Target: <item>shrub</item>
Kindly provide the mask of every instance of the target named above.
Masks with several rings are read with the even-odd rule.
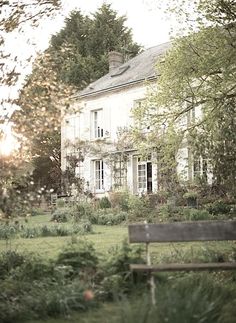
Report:
[[[59,208],[64,208],[65,206],[65,200],[63,199],[57,199],[56,202],[56,207]]]
[[[32,238],[39,237],[40,235],[40,231],[39,227],[25,227],[20,233],[20,237],[25,238]]]
[[[214,215],[225,214],[231,213],[230,212],[231,208],[230,205],[227,204],[221,200],[218,200],[211,204],[208,204],[207,207],[206,207],[209,212],[210,213]]]
[[[139,218],[144,218],[144,220],[147,216],[152,210],[152,209],[150,206],[148,198],[144,197],[132,196],[130,196],[129,201],[129,208],[130,218],[134,219]]]
[[[109,193],[109,198],[112,208],[119,208],[123,211],[128,211],[129,207],[129,197],[130,195],[128,191],[114,191]]]
[[[93,232],[92,225],[90,221],[86,220],[82,220],[79,225],[78,227],[79,229],[78,233],[82,234],[91,233]]]
[[[11,277],[17,280],[22,282],[25,281],[31,282],[37,280],[39,281],[43,279],[56,277],[55,276],[54,267],[55,269],[55,267],[53,263],[46,261],[39,257],[34,254],[28,254],[24,257],[24,261],[11,273]]]
[[[89,270],[97,268],[98,260],[97,254],[94,248],[93,244],[85,240],[83,240],[79,239],[76,243],[71,243],[67,245],[64,249],[58,256],[57,260],[57,264],[69,266],[71,266],[75,272],[79,272],[81,270]]]
[[[11,270],[17,268],[17,267],[22,265],[25,260],[25,257],[21,254],[16,251],[12,250],[7,250],[9,251],[2,252],[0,255],[0,279],[4,278],[7,274],[9,274]]]
[[[41,215],[45,212],[40,208],[32,208],[30,212],[31,216],[34,216]]]
[[[77,279],[71,280],[71,277],[66,278],[65,275],[59,275],[54,263],[46,262],[39,258],[29,255],[14,268],[5,280],[0,280],[0,319],[2,323],[17,322],[28,319],[42,319],[48,316],[52,316],[56,317],[60,314],[67,317],[73,310],[85,310],[94,304],[93,300],[88,301],[84,296],[86,286],[82,281]]]
[[[106,197],[102,197],[99,201],[99,208],[104,209],[111,208],[111,203],[107,197],[105,196]]]
[[[70,218],[73,211],[71,208],[61,208],[63,207],[56,209],[52,214],[51,222],[52,221],[59,222],[59,223],[63,222],[67,222]]]
[[[125,221],[127,220],[128,216],[127,212],[123,212],[121,211],[117,213],[115,213],[99,214],[97,220],[97,224],[102,225],[116,225],[120,224]]]
[[[18,226],[11,224],[0,224],[0,239],[1,239],[7,240],[13,237],[17,234],[18,230]]]
[[[48,226],[46,225],[34,227],[27,227],[21,230],[20,235],[23,238],[34,238],[39,237],[60,236],[66,236],[76,234],[84,234],[91,233],[93,232],[91,223],[87,220],[83,221],[79,222],[81,223],[76,223],[76,225],[64,225],[66,224],[52,225]]]
[[[167,203],[167,200],[169,196],[169,192],[168,192],[164,190],[160,190],[155,194],[152,195],[156,196],[157,202],[156,204],[163,204]]]
[[[82,218],[86,218],[92,222],[91,219],[94,212],[93,208],[91,204],[87,202],[81,202],[77,204],[73,207],[73,219],[75,222],[79,222],[81,219]]]
[[[143,251],[140,247],[131,247],[125,239],[120,247],[111,248],[106,256],[103,260],[100,267],[101,273],[103,278],[101,282],[100,293],[106,298],[111,298],[116,297],[124,293],[130,292],[135,283],[140,282],[144,274],[136,275],[134,280],[130,270],[129,265],[136,263],[145,263],[141,256]]]
[[[212,217],[207,210],[193,209],[183,209],[183,214],[184,220],[193,221],[204,220],[208,220],[212,219]]]
[[[198,193],[195,191],[189,191],[185,193],[184,193],[183,197],[186,201],[188,206],[191,207],[196,208],[197,206]]]
[[[161,219],[165,219],[164,220],[169,218],[171,215],[171,214],[170,210],[169,205],[165,204],[165,205],[160,206],[158,210],[158,215]]]

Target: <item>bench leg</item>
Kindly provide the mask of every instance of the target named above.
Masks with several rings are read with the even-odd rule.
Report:
[[[153,273],[150,273],[149,283],[150,285],[151,301],[154,306],[156,305],[156,294],[155,296],[156,288],[155,281]]]
[[[149,277],[149,283],[151,295],[151,300],[153,305],[156,305],[155,291],[156,287],[155,284],[155,280],[152,272],[150,272]],[[149,244],[147,241],[146,246],[146,259],[147,265],[151,265],[151,260],[149,248]],[[148,226],[147,223],[146,226]]]

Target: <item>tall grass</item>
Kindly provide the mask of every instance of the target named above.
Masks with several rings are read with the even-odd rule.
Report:
[[[232,279],[228,283],[223,284],[218,281],[208,273],[200,274],[185,274],[181,277],[158,284],[156,296],[157,300],[157,305],[152,307],[148,293],[141,299],[131,302],[125,301],[119,317],[111,321],[111,323],[195,323],[231,323],[235,322],[236,306],[236,295],[235,284]]]

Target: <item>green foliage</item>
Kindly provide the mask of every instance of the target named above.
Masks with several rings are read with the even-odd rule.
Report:
[[[35,201],[35,194],[31,190],[31,183],[32,178],[27,169],[24,165],[22,161],[15,161],[13,156],[8,160],[7,158],[5,159],[0,156],[0,160],[2,171],[1,170],[0,187],[0,212],[2,211],[3,215],[6,217],[24,216],[30,213],[31,205],[32,201]]]
[[[102,272],[103,278],[101,282],[101,288],[100,293],[106,298],[113,299],[124,293],[130,292],[134,286],[134,283],[141,282],[143,275],[137,276],[134,281],[128,265],[138,263],[144,263],[141,255],[143,250],[139,247],[131,247],[128,242],[124,240],[121,247],[117,247],[109,249],[109,255],[103,260],[101,270],[102,268]]]
[[[8,240],[9,239],[15,236],[18,231],[18,227],[15,226],[10,224],[11,225],[5,224],[0,224],[0,239]]]
[[[115,208],[117,209],[109,208],[104,208],[96,209],[98,208],[93,208],[90,203],[85,203],[81,204],[81,203],[76,206],[77,211],[79,207],[81,211],[80,213],[75,213],[74,217],[75,223],[81,223],[81,221],[87,221],[92,224],[105,225],[116,225],[120,224],[128,219],[128,213],[120,210],[121,209]]]
[[[41,215],[45,212],[44,211],[43,209],[34,207],[34,209],[33,207],[30,211],[31,216],[34,216]]]
[[[175,170],[175,163],[178,149],[188,146],[191,150],[191,154],[197,158],[202,158],[206,161],[208,170],[213,173],[213,186],[218,193],[227,194],[231,197],[235,196],[235,173],[236,137],[235,130],[236,110],[235,100],[236,96],[235,85],[236,28],[235,21],[235,2],[226,0],[206,1],[200,1],[194,2],[195,12],[190,18],[189,12],[182,14],[187,16],[189,23],[186,36],[177,38],[173,41],[170,49],[165,56],[165,60],[161,59],[158,63],[158,75],[157,86],[151,92],[146,103],[134,113],[139,124],[152,126],[153,134],[144,136],[137,130],[138,143],[151,148],[157,146],[157,151],[163,161],[164,168],[169,165],[165,173],[172,187],[171,168]],[[185,11],[181,4],[190,4],[190,1],[180,1],[180,6],[175,2],[168,5],[175,8],[178,12]],[[193,33],[192,22],[193,15],[197,18]],[[168,126],[166,131],[162,135],[163,124]],[[204,176],[200,176],[200,182],[204,181]],[[170,129],[172,133],[168,134]]]
[[[10,273],[12,269],[14,269],[23,264],[25,260],[25,257],[17,252],[13,250],[8,250],[6,251],[1,253],[0,256],[0,279],[2,279]]]
[[[179,278],[173,277],[169,281],[165,281],[158,284],[157,301],[156,306],[152,306],[149,295],[145,294],[140,299],[129,301],[126,298],[122,304],[120,314],[110,322],[114,323],[161,323],[165,322],[176,323],[196,323],[203,322],[216,323],[224,322],[224,316],[228,319],[227,323],[233,323],[234,319],[235,291],[229,284],[225,285],[220,285],[210,274],[189,274]]]
[[[199,194],[195,191],[186,191],[188,192],[184,193],[183,197],[186,201],[188,206],[191,207],[195,207],[195,208],[197,207],[197,203]]]
[[[92,223],[93,224],[97,223],[94,220],[94,210],[93,206],[89,203],[84,201],[85,202],[79,202],[79,203],[74,205],[72,213],[73,213],[73,221],[76,223],[81,221],[81,219],[86,219]]]
[[[61,134],[58,130],[46,131],[42,132],[35,138],[33,138],[32,143],[31,151],[33,155],[38,157],[33,157],[32,162],[33,169],[34,169],[32,174],[33,188],[36,189],[39,187],[43,187],[47,190],[52,189],[55,193],[60,191],[61,181],[61,170],[60,166],[61,162],[60,158],[61,142]]]
[[[56,204],[57,208],[61,208],[65,207],[65,201],[62,197],[61,199],[58,199],[56,200]]]
[[[189,191],[185,193],[184,193],[183,197],[186,199],[197,199],[198,197],[198,193],[194,191]]]
[[[132,41],[132,37],[131,30],[124,26],[126,19],[125,17],[118,17],[116,12],[111,9],[111,5],[107,4],[103,4],[91,17],[85,16],[79,11],[74,11],[69,18],[66,19],[66,25],[58,34],[53,36],[51,40],[51,54],[58,61],[57,68],[60,79],[68,84],[72,84],[81,89],[93,81],[99,78],[108,72],[108,52],[114,50],[120,51],[127,57],[132,57],[136,55],[140,49],[138,45]]]
[[[191,221],[206,220],[210,220],[214,219],[212,217],[207,210],[193,209],[184,209],[183,212],[183,220]]]
[[[67,207],[61,207],[57,209],[52,213],[52,216],[51,221],[60,222],[58,223],[64,222],[68,222],[70,220],[72,213],[73,212],[71,208]],[[60,199],[58,202],[62,202]]]
[[[235,253],[235,249],[233,249],[229,252],[223,252],[212,248],[207,246],[207,247],[196,248],[192,247],[193,248],[187,249],[175,248],[171,249],[160,256],[160,262],[167,263],[207,263],[214,262],[212,263],[232,261]]]
[[[116,212],[101,213],[97,214],[97,224],[100,225],[116,225],[120,224],[128,219],[128,213],[123,211],[114,211]]]
[[[85,310],[94,305],[94,301],[87,301],[84,296],[85,284],[81,281],[76,279],[72,280],[68,275],[63,274],[60,267],[55,266],[55,263],[45,261],[33,255],[22,256],[15,253],[8,257],[5,265],[11,264],[10,270],[5,271],[5,276],[0,278],[0,305],[1,315],[0,313],[1,322],[6,323],[19,321],[29,319],[42,319],[50,316],[55,317],[59,315],[67,316],[74,310]],[[14,267],[12,264],[12,258],[15,262]],[[2,268],[2,261],[0,265]]]
[[[111,203],[107,197],[102,197],[99,201],[99,207],[102,209],[111,208]]]
[[[113,208],[119,208],[123,211],[128,211],[129,207],[128,203],[129,197],[130,195],[128,191],[114,191],[109,193],[109,199]]]
[[[214,215],[225,214],[229,214],[231,210],[231,206],[227,204],[223,201],[222,200],[218,200],[211,204],[209,204],[207,205],[207,209],[209,212],[210,213]]]
[[[72,267],[74,271],[85,270],[95,270],[97,266],[98,262],[98,258],[95,250],[93,244],[85,240],[79,240],[74,243],[68,244],[60,254],[58,255],[57,264],[61,265],[70,266]]]
[[[129,209],[129,217],[131,220],[140,219],[146,219],[147,217],[153,210],[150,206],[150,202],[147,196],[140,197],[132,195],[131,194],[128,201]]]
[[[78,222],[74,223],[70,222],[66,224],[62,223],[56,224],[48,224],[33,226],[27,223],[21,224],[23,223],[17,221],[13,222],[6,222],[0,225],[0,239],[7,240],[20,237],[23,238],[51,237],[61,236],[76,235],[81,235],[91,233],[93,232],[92,225],[90,221],[86,219],[81,219],[79,223]]]

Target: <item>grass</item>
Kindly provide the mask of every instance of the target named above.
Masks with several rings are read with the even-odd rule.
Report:
[[[41,256],[51,259],[56,257],[62,248],[71,240],[71,236],[64,237],[44,237],[28,239],[20,238],[7,240],[9,241],[0,240],[0,251],[10,248],[14,250],[32,252],[36,253]],[[192,255],[206,249],[213,250],[217,249],[217,250],[228,253],[232,248],[233,242],[222,241],[224,242],[207,242],[203,243],[199,242],[181,243],[174,243],[152,244],[150,249],[153,256],[153,262],[155,262],[167,255],[176,254],[183,255],[187,253]],[[89,241],[93,242],[96,249],[99,253],[106,253],[111,247],[115,247],[116,245],[120,245],[123,240],[128,238],[128,231],[126,225],[105,226],[101,225],[93,225],[93,229],[94,233],[92,234],[83,235],[83,237]],[[47,224],[48,225],[55,225],[55,223],[50,221],[51,216],[47,214],[43,215],[39,215],[28,218],[28,222],[26,224],[22,218],[20,221],[21,223],[28,226],[34,226]]]
[[[112,318],[118,317],[121,312],[121,308],[122,304],[120,302],[118,303],[107,303],[103,304],[97,309],[93,309],[88,311],[84,313],[77,313],[75,312],[67,318],[64,317],[60,318],[48,318],[50,319],[28,321],[28,323],[63,323],[67,322],[72,323],[110,323]]]
[[[11,239],[7,241],[0,240],[0,251],[10,248],[14,250],[31,252],[35,252],[39,255],[49,258],[55,258],[63,247],[67,242],[72,241],[70,236],[65,237],[44,237],[28,239],[19,238],[15,239]],[[107,252],[109,248],[116,245],[121,243],[128,235],[126,226],[105,226],[93,225],[94,234],[83,235],[83,238],[93,242],[95,247],[98,252]],[[56,224],[50,221],[50,215],[38,215],[40,216],[35,216],[28,219],[27,226],[34,226],[46,224],[50,226]],[[24,224],[24,220],[20,221]]]
[[[6,247],[15,250],[22,251],[35,252],[39,255],[49,258],[55,258],[63,247],[67,242],[71,241],[70,235],[65,237],[42,237],[38,238],[26,239],[21,238],[9,240],[6,246],[6,241],[0,239],[0,251],[6,250]],[[95,247],[98,252],[107,252],[109,248],[116,245],[121,243],[127,236],[127,227],[117,226],[108,227],[104,226],[93,226],[94,234],[83,235],[82,237],[88,240],[93,242]]]

